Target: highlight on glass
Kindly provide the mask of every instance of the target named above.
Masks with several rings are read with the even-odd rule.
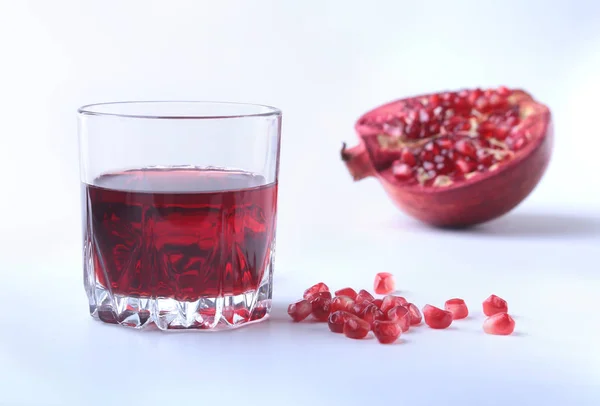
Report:
[[[162,330],[181,329],[228,329],[267,318],[271,308],[281,124],[281,111],[275,108],[261,105],[209,102],[117,102],[84,106],[78,110],[83,224],[84,284],[91,316],[103,322],[138,328],[154,324]]]

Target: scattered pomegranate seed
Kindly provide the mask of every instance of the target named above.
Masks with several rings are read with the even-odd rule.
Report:
[[[372,326],[374,321],[379,320],[385,320],[386,317],[384,313],[376,306],[372,304],[370,304],[370,305],[366,307],[362,314],[362,319],[368,322],[370,326]]]
[[[341,310],[351,312],[353,307],[355,303],[354,300],[347,296],[336,296],[331,300],[330,309],[331,312],[335,312],[339,310]]]
[[[374,299],[372,302],[372,304],[376,306],[377,306],[380,310],[383,302],[383,300],[378,298],[379,299]]]
[[[315,295],[321,292],[329,292],[329,289],[327,285],[322,282],[319,282],[306,290],[304,293],[303,298],[307,300],[309,300]]]
[[[434,329],[444,329],[450,326],[453,320],[451,312],[443,310],[431,305],[427,304],[423,309],[423,313],[426,324],[430,327]]]
[[[515,320],[507,313],[503,312],[501,313],[497,313],[491,316],[484,321],[483,325],[483,329],[485,333],[495,335],[509,335],[513,333],[515,326]]]
[[[450,311],[452,314],[454,320],[467,318],[468,314],[468,309],[466,304],[464,300],[459,298],[455,298],[445,301],[445,310]]]
[[[348,317],[344,323],[343,332],[347,337],[355,339],[361,339],[367,336],[368,332],[370,331],[370,327],[369,323],[357,317]]]
[[[383,312],[385,312],[389,311],[392,307],[404,305],[408,303],[406,299],[404,297],[391,295],[386,295],[388,296],[385,296],[380,307]]]
[[[390,344],[395,342],[401,335],[402,331],[398,323],[391,321],[384,321],[376,320],[373,324],[373,330],[374,334],[378,341],[382,344]]]
[[[357,316],[362,318],[362,316],[367,307],[369,307],[373,303],[366,301],[359,303],[357,302],[356,301],[351,310],[351,313]]]
[[[350,317],[357,317],[345,311],[336,311],[331,313],[328,319],[328,326],[330,330],[335,333],[343,333],[343,329],[345,321]]]
[[[354,300],[356,299],[357,293],[355,290],[349,287],[348,287],[335,291],[335,296],[347,296]]]
[[[358,292],[358,293],[355,300],[357,304],[358,303],[361,303],[366,301],[370,303],[374,300],[374,297],[367,291],[363,289]]]
[[[388,320],[398,323],[402,330],[403,333],[409,330],[411,319],[410,313],[406,307],[402,306],[395,306],[387,312],[387,316]]]
[[[315,319],[319,321],[323,322],[327,321],[330,313],[331,299],[331,292],[320,292],[314,295],[310,303],[312,307],[312,314]]]
[[[410,317],[410,324],[414,326],[414,325],[418,325],[421,323],[422,319],[422,315],[418,307],[412,303],[408,303],[402,306],[404,306],[409,311]]]
[[[394,278],[392,274],[387,272],[381,272],[376,274],[374,284],[374,290],[376,294],[381,294],[383,295],[388,294],[395,290],[395,283]]]
[[[503,299],[493,294],[487,298],[483,303],[483,311],[486,316],[491,316],[495,314],[504,312],[504,313],[508,312],[507,302]]]
[[[288,313],[294,322],[299,322],[307,318],[311,314],[312,310],[312,305],[308,301],[303,299],[289,305],[288,308]]]

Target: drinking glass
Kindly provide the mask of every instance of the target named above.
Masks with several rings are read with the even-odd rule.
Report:
[[[275,245],[281,118],[281,112],[276,108],[260,105],[212,102],[122,102],[87,105],[78,110],[83,229],[84,284],[91,316],[101,321],[136,328],[142,328],[154,324],[162,330],[183,329],[228,329],[267,318],[271,307],[273,267]]]

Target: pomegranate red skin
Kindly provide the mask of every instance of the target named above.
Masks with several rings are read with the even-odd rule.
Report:
[[[529,130],[537,135],[511,160],[502,164],[497,170],[481,174],[474,179],[461,182],[445,187],[438,188],[416,185],[400,186],[389,172],[377,172],[373,166],[363,141],[356,147],[347,150],[345,144],[341,155],[355,181],[370,176],[376,176],[395,205],[402,211],[424,223],[443,228],[462,228],[490,221],[509,212],[524,200],[538,184],[545,172],[549,163],[553,147],[554,132],[549,108],[531,100],[530,104],[536,109],[536,122]],[[360,137],[374,137],[378,135],[360,124],[364,117],[378,113],[384,110],[392,111],[397,100],[372,110],[361,117],[357,122],[355,128]],[[526,97],[531,98],[528,94],[522,92]]]

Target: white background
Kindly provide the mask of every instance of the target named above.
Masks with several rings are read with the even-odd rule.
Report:
[[[598,293],[600,289],[600,224],[598,103],[600,91],[600,3],[593,1],[300,1],[24,1],[0,1],[0,166],[2,226],[0,236],[0,405],[181,404],[205,404],[288,405],[363,404],[390,401],[418,405],[600,405],[600,371]],[[168,334],[127,330],[95,323],[89,316],[81,279],[76,107],[91,102],[135,99],[203,99],[266,103],[282,108],[284,117],[274,315],[267,323],[225,334]],[[337,155],[342,141],[356,142],[352,127],[357,116],[382,102],[422,92],[501,84],[524,88],[551,107],[555,119],[556,145],[549,171],[535,192],[510,215],[473,230],[461,232],[431,230],[395,210],[374,179],[353,183]],[[290,324],[285,313],[286,305],[309,285],[322,279],[335,288],[350,285],[369,288],[377,271],[393,271],[403,293],[421,305],[460,295],[470,303],[474,317],[442,332],[423,327],[407,334],[402,344],[381,347],[373,339],[359,342],[328,333],[324,324]],[[492,292],[506,297],[517,322],[517,334],[509,338],[482,335],[479,303]]]

